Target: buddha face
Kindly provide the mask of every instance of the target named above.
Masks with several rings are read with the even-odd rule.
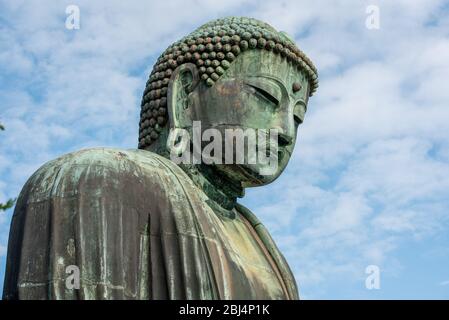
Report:
[[[189,118],[193,121],[200,121],[202,135],[209,129],[213,129],[221,133],[223,149],[227,151],[226,145],[233,147],[234,159],[233,163],[228,163],[223,159],[222,164],[212,164],[215,168],[232,179],[239,179],[244,187],[258,186],[269,183],[278,177],[285,168],[291,156],[296,140],[298,126],[303,122],[309,94],[309,83],[304,73],[298,70],[296,66],[280,56],[266,50],[248,50],[239,55],[231,64],[229,68],[215,83],[212,87],[208,87],[201,81],[192,92],[188,93]],[[227,131],[236,133],[238,128],[248,137],[244,141],[243,148],[234,140],[227,139]],[[249,141],[252,133],[266,138],[253,140],[254,146]],[[260,150],[265,158],[264,162],[253,153]],[[236,155],[239,151],[243,156],[243,163],[238,163]],[[207,142],[203,142],[204,149]]]

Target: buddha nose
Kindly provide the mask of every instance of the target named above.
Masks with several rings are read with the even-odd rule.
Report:
[[[279,146],[284,147],[292,144],[293,140],[293,138],[291,136],[281,133],[280,132],[278,136]]]

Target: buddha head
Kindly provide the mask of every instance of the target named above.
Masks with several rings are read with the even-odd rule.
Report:
[[[166,156],[173,155],[173,149],[194,155],[199,153],[201,163],[201,152],[212,141],[223,149],[219,153],[215,147],[209,154],[217,161],[205,161],[212,170],[240,183],[244,187],[264,185],[276,179],[285,168],[292,154],[296,141],[298,127],[304,120],[308,99],[318,87],[317,72],[312,63],[285,33],[277,31],[266,23],[250,18],[231,17],[212,21],[202,26],[186,37],[170,46],[158,59],[147,82],[142,101],[139,140],[139,148],[155,152]],[[238,133],[243,133],[243,143],[237,143]],[[197,137],[200,150],[195,152],[194,142]],[[172,134],[176,131],[188,133],[183,135]],[[267,159],[261,160],[260,154],[266,155]]]

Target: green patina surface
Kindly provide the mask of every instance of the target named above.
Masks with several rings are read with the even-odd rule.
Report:
[[[139,150],[89,149],[65,155],[44,165],[28,181],[21,192],[13,217],[9,243],[4,294],[5,299],[298,299],[298,291],[291,270],[263,225],[249,210],[238,204],[237,199],[243,197],[245,188],[267,184],[277,178],[287,165],[295,145],[298,126],[303,122],[309,97],[317,86],[316,70],[311,63],[286,35],[259,21],[247,18],[226,18],[209,23],[167,49],[158,60],[145,89],[141,112]],[[221,165],[189,164],[176,165],[170,159],[167,139],[170,129],[180,128],[192,131],[193,121],[201,121],[202,130],[213,128],[223,132],[227,129],[280,129],[278,167],[271,175],[259,175],[262,164]],[[77,290],[66,288],[66,266],[75,265],[80,269],[81,287]]]

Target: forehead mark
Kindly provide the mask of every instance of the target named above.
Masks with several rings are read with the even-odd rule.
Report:
[[[301,90],[302,87],[300,83],[298,82],[294,82],[292,85],[292,89],[293,93],[295,93]]]

